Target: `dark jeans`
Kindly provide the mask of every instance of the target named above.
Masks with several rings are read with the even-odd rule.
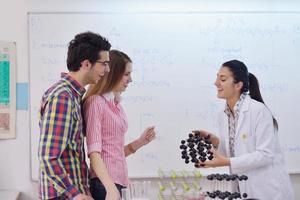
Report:
[[[95,200],[105,200],[106,194],[106,190],[104,186],[98,178],[93,178],[91,179],[90,180],[90,190],[91,194],[94,199]],[[117,184],[115,184],[117,188],[120,193],[121,196],[121,189],[125,188],[124,186]]]

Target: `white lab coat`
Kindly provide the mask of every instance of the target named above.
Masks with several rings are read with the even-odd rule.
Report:
[[[263,104],[252,99],[247,95],[241,107],[237,124],[235,140],[235,157],[230,158],[231,168],[231,172],[235,174],[241,175],[243,174],[248,176],[248,181],[239,181],[240,194],[247,193],[249,198],[256,198],[260,200],[293,200],[294,197],[289,176],[286,170],[283,157],[279,143],[277,132],[274,130],[272,116],[267,107]],[[220,153],[229,157],[230,157],[229,144],[229,139],[228,116],[223,112],[221,112],[218,120],[219,128],[220,144],[219,149]]]

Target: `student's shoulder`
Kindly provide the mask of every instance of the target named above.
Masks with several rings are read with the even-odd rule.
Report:
[[[103,96],[99,95],[91,95],[93,96],[89,96],[84,102],[84,104],[103,104],[105,102],[105,98]]]
[[[251,108],[257,111],[264,110],[266,108],[265,104],[262,103],[251,98],[250,97],[250,102]]]
[[[46,99],[50,100],[57,98],[60,98],[73,100],[74,96],[72,93],[71,89],[68,85],[61,81],[58,81],[58,82],[52,85],[44,94],[43,98],[48,98]]]
[[[262,103],[253,99],[251,99],[251,103],[250,103],[252,112],[256,113],[257,115],[264,114],[262,113],[269,115],[271,115],[271,112],[270,111],[265,104]]]

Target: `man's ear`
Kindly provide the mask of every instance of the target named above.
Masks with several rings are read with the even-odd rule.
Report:
[[[81,68],[83,68],[85,70],[89,70],[91,66],[91,64],[89,60],[87,59],[86,59],[82,61],[81,64]]]

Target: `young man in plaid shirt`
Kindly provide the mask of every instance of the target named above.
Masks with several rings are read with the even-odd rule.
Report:
[[[61,74],[61,79],[49,88],[43,95],[40,110],[40,119],[39,124],[40,128],[39,151],[38,153],[40,166],[39,171],[39,198],[44,199],[65,200],[63,199],[86,200],[93,200],[89,195],[88,182],[88,169],[85,159],[83,124],[83,119],[81,113],[81,103],[82,97],[85,92],[85,86],[89,84],[94,84],[98,82],[105,73],[109,72],[109,52],[111,45],[106,39],[99,35],[91,32],[77,34],[69,44],[68,50],[67,65],[69,72]]]

